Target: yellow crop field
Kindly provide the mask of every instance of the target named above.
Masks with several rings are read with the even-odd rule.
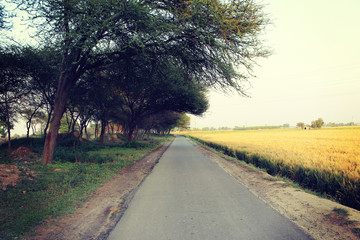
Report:
[[[207,141],[217,143],[228,146],[233,149],[263,156],[274,161],[280,161],[285,162],[290,165],[300,165],[309,168],[315,168],[349,176],[352,180],[360,179],[360,127],[352,128],[327,128],[316,130],[309,130],[287,129],[239,131],[213,132],[200,132],[188,133],[192,136]]]
[[[360,209],[360,127],[344,127],[340,128],[326,128],[313,130],[287,129],[257,130],[211,132],[189,132],[185,134],[216,146],[217,149],[237,156],[246,153],[247,162],[266,168],[268,172],[289,177],[298,182],[302,185],[334,197],[344,204]]]

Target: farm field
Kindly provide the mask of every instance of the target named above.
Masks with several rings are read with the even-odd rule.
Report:
[[[276,175],[276,174],[288,177],[304,186],[323,193],[333,196],[343,203],[359,209],[360,207],[359,197],[360,189],[360,127],[345,127],[341,128],[326,128],[314,130],[286,129],[262,130],[231,131],[217,132],[188,132],[187,135],[198,139],[228,154],[251,163],[264,168],[271,174]]]

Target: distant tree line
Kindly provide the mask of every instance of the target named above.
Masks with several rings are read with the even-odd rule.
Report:
[[[306,125],[302,122],[298,122],[296,126],[302,129],[309,128],[315,128],[313,129],[324,127],[322,126],[331,127],[335,127],[348,126],[352,126],[359,125],[353,122],[343,123],[338,123],[330,122],[325,124],[325,123],[322,118],[318,118],[317,120],[312,121],[310,125]]]
[[[193,128],[192,127],[191,131],[222,131],[237,130],[235,131],[244,130],[252,130],[273,129],[282,129],[291,128],[290,124],[287,123],[282,125],[264,126],[250,126],[246,127],[244,126],[242,127],[236,126],[232,128],[228,127],[219,127],[217,128],[213,127]],[[298,122],[296,125],[297,128],[306,129],[318,129],[324,126],[329,127],[351,126],[353,126],[360,125],[353,122],[350,122],[345,124],[343,123],[334,123],[330,122],[326,124],[323,122],[322,118],[318,118],[318,119],[311,122],[311,124],[306,125],[306,124],[302,122]]]

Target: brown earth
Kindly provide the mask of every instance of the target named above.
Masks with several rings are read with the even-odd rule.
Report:
[[[10,185],[15,186],[21,179],[21,172],[16,165],[0,164],[0,187],[2,190],[6,190],[7,186]]]
[[[360,212],[329,200],[318,197],[291,186],[261,171],[241,163],[237,163],[229,161],[202,147],[197,146],[198,149],[208,156],[221,167],[238,181],[246,186],[249,190],[276,210],[296,224],[315,239],[330,239],[334,240],[351,239],[359,239],[351,230],[359,226],[360,216]],[[26,239],[106,239],[107,235],[120,219],[128,204],[137,188],[150,172],[170,143],[169,143],[149,154],[147,157],[122,170],[106,184],[99,188],[83,206],[77,209],[75,213],[46,221],[46,223],[36,228],[34,232],[29,235]],[[334,208],[346,209],[350,214],[346,217],[333,211]]]
[[[20,147],[14,151],[10,154],[11,159],[14,163],[15,161],[19,162],[21,161],[24,166],[20,167],[16,165],[10,164],[0,164],[0,189],[5,190],[6,190],[7,186],[11,185],[14,186],[20,182],[20,181],[26,177],[31,180],[33,176],[37,174],[33,171],[32,171],[26,167],[27,162],[33,161],[36,159],[32,157],[38,155],[27,148],[25,147]]]
[[[11,157],[13,161],[17,161],[24,160],[22,161],[31,160],[30,156],[37,156],[37,154],[33,152],[28,148],[24,147],[21,146],[11,153],[10,156]]]

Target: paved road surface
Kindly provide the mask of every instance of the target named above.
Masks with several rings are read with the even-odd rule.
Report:
[[[289,221],[260,200],[213,162],[196,149],[188,140],[178,136],[165,153],[150,175],[146,179],[138,190],[121,220],[110,234],[108,240],[191,240],[195,239],[204,240],[218,239],[223,240],[231,239],[252,240],[269,240],[312,239]]]

